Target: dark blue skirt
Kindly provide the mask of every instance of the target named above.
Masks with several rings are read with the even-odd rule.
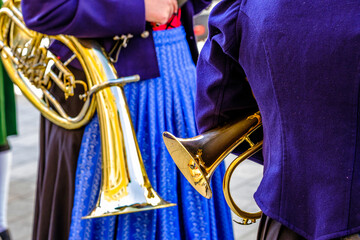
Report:
[[[100,135],[97,115],[86,127],[79,156],[76,177],[76,186],[70,234],[70,239],[76,240],[81,239],[132,239],[157,240],[190,239],[224,240],[233,239],[231,215],[223,196],[222,189],[222,179],[225,168],[223,164],[216,170],[212,180],[213,198],[208,200],[199,195],[177,169],[166,149],[162,139],[162,132],[168,131],[177,136],[186,138],[197,135],[194,115],[195,69],[185,37],[185,33],[182,27],[170,30],[154,32],[154,37],[158,61],[160,68],[160,77],[129,84],[125,86],[125,92],[145,167],[151,183],[162,198],[170,202],[177,203],[177,206],[162,209],[94,219],[81,220],[81,218],[89,213],[96,203],[99,192],[101,177]]]

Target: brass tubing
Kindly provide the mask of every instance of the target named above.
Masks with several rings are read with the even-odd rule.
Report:
[[[262,148],[262,140],[256,143],[251,140],[251,134],[262,126],[260,113],[256,112],[227,125],[209,131],[195,137],[186,139],[178,138],[168,132],[163,133],[164,142],[172,158],[184,176],[201,195],[207,198],[212,198],[212,191],[210,185],[211,178],[218,165],[238,146],[243,142],[247,142],[250,146],[247,150],[231,163],[225,174],[223,182],[223,187],[225,198],[232,211],[244,220],[240,224],[246,225],[252,223],[261,216],[261,212],[253,214],[243,211],[236,205],[231,196],[229,186],[231,177],[233,172],[238,165],[247,158],[254,154]]]
[[[257,221],[255,220],[261,218],[262,212],[260,211],[255,213],[251,213],[241,210],[237,205],[233,199],[230,190],[230,180],[234,171],[240,163],[241,163],[245,160],[250,157],[257,152],[262,149],[262,146],[263,142],[261,139],[261,141],[257,143],[242,154],[233,160],[229,166],[228,167],[224,175],[223,182],[223,190],[225,199],[228,205],[233,212],[238,216],[243,219],[242,222],[238,222],[239,224],[244,225],[248,225]]]

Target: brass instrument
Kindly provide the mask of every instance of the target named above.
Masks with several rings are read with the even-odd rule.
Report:
[[[261,217],[262,212],[249,213],[240,209],[234,202],[230,192],[230,179],[236,167],[243,161],[254,154],[262,148],[262,140],[255,143],[250,139],[251,135],[262,126],[260,113],[256,112],[247,117],[243,118],[238,121],[226,125],[209,131],[203,134],[188,139],[177,138],[168,132],[163,132],[163,138],[166,146],[171,156],[179,169],[185,177],[198,192],[203,196],[208,199],[212,197],[212,191],[210,185],[211,178],[216,168],[225,158],[229,154],[238,146],[243,142],[247,142],[250,146],[247,150],[237,157],[228,167],[224,176],[223,183],[223,187],[224,195],[228,205],[235,214],[243,219],[239,224],[246,225],[251,224]]]
[[[145,170],[131,120],[123,89],[123,84],[140,80],[138,75],[118,78],[115,68],[110,62],[105,52],[96,41],[88,40],[80,40],[74,37],[61,35],[49,36],[29,30],[24,24],[19,6],[21,1],[7,0],[0,10],[0,50],[1,58],[13,82],[17,85],[28,100],[48,119],[55,124],[67,129],[75,129],[87,124],[97,110],[101,135],[102,163],[102,183],[96,207],[86,218],[100,217],[169,207],[175,205],[162,199],[152,187]],[[84,100],[84,104],[78,116],[73,117],[69,116],[56,99],[48,90],[52,84],[56,84],[58,88],[62,90],[66,99],[74,95],[74,88],[81,86],[86,90],[80,97]],[[60,60],[48,49],[52,41],[59,41],[71,51],[72,55],[68,59]],[[68,68],[77,61],[83,69],[87,80],[76,79],[74,75]],[[34,88],[42,92],[43,97],[39,97]]]

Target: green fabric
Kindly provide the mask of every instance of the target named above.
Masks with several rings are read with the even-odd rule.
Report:
[[[0,61],[0,145],[6,144],[7,140],[7,136],[13,135],[17,134],[16,118],[16,114],[15,99],[13,85],[3,66]]]
[[[14,94],[13,84],[5,70],[1,62],[0,63],[0,146],[1,146],[7,143],[7,136],[13,135],[17,134],[16,115],[15,97]],[[0,0],[0,7],[2,4],[2,0]]]

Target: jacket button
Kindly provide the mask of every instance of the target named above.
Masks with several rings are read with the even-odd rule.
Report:
[[[144,38],[150,37],[149,36],[149,31],[145,31],[141,33],[141,37]]]

